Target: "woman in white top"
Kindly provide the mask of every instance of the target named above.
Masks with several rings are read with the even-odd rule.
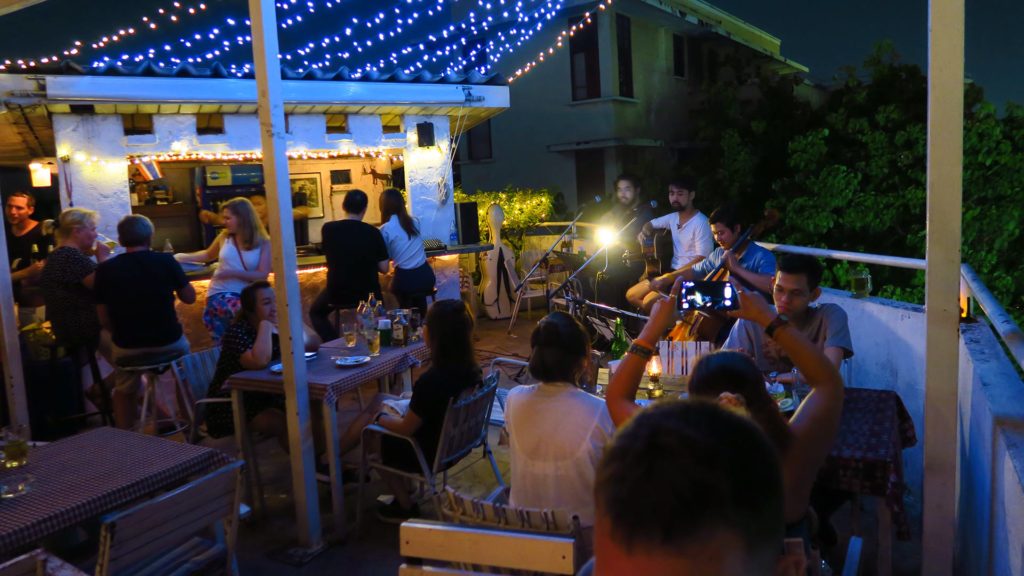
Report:
[[[221,213],[224,229],[206,250],[190,253],[175,254],[175,258],[180,262],[219,262],[209,284],[203,316],[204,323],[211,335],[214,345],[219,345],[221,339],[240,309],[240,293],[249,283],[266,279],[271,269],[271,256],[269,246],[269,235],[257,215],[252,203],[247,198],[239,197],[230,200],[221,206]]]
[[[511,485],[510,504],[522,507],[568,510],[578,516],[583,527],[593,527],[594,517],[593,490],[597,465],[615,430],[604,401],[579,389],[577,384],[589,361],[589,338],[583,327],[572,317],[562,312],[553,312],[540,321],[531,334],[532,355],[529,364],[530,374],[541,384],[515,387],[508,395],[505,414],[510,443]]]
[[[426,297],[432,293],[436,280],[433,270],[427,261],[422,239],[416,221],[408,214],[402,194],[398,189],[390,188],[383,191],[379,199],[382,222],[381,231],[387,247],[389,256],[394,265],[394,275],[391,281],[390,290],[397,298],[402,308],[418,308],[424,315],[426,311]]]

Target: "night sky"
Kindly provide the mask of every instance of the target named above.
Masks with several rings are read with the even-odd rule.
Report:
[[[891,39],[905,60],[925,66],[927,59],[927,0],[786,0],[774,3],[764,0],[714,0],[711,3],[781,38],[783,54],[811,68],[811,79],[828,84],[841,66],[860,63],[878,40]],[[72,39],[91,40],[130,25],[139,27],[138,17],[172,3],[168,0],[89,0],[49,0],[45,3],[0,18],[0,58],[36,56],[64,48]],[[967,3],[966,75],[985,88],[988,99],[1001,106],[1007,101],[1024,102],[1024,36],[1017,28],[1024,22],[1024,0],[973,0]],[[346,0],[344,7],[322,12],[302,26],[282,33],[282,48],[294,47],[299,38],[320,39],[324,34],[340,32],[345,25],[339,14],[363,16],[372,11],[391,9],[397,2]],[[175,37],[194,28],[207,29],[224,21],[223,16],[244,14],[245,0],[208,0],[208,14],[201,18],[185,18],[174,28]],[[163,33],[141,33],[127,48],[154,46],[167,38]],[[234,59],[240,61],[248,46],[233,49]],[[433,31],[436,25],[423,26]]]

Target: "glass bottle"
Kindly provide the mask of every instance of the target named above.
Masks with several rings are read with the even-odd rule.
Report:
[[[404,310],[398,310],[395,315],[395,319],[392,323],[392,345],[398,347],[406,346],[409,333],[408,328],[409,328],[408,321]]]
[[[43,259],[38,244],[32,244],[31,249],[31,253],[30,258],[33,263],[41,261]]]
[[[610,353],[613,360],[618,360],[625,354],[629,347],[628,341],[626,337],[624,327],[621,318],[616,318],[614,327],[613,338],[611,344]]]

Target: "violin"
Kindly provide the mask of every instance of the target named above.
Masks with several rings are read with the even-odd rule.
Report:
[[[720,335],[726,327],[731,326],[735,320],[720,311],[692,310],[685,313],[666,339],[672,341],[705,341],[717,343]],[[763,219],[755,225],[744,231],[730,249],[738,258],[742,256],[750,242],[778,223],[780,216],[779,212],[773,208],[765,211]],[[703,279],[707,281],[724,281],[729,279],[729,271],[725,266],[725,258],[722,262]]]

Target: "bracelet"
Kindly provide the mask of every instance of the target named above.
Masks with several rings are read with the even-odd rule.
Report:
[[[648,347],[645,343],[634,340],[633,343],[626,352],[637,356],[645,360],[647,360],[651,358],[654,352],[653,347]]]

